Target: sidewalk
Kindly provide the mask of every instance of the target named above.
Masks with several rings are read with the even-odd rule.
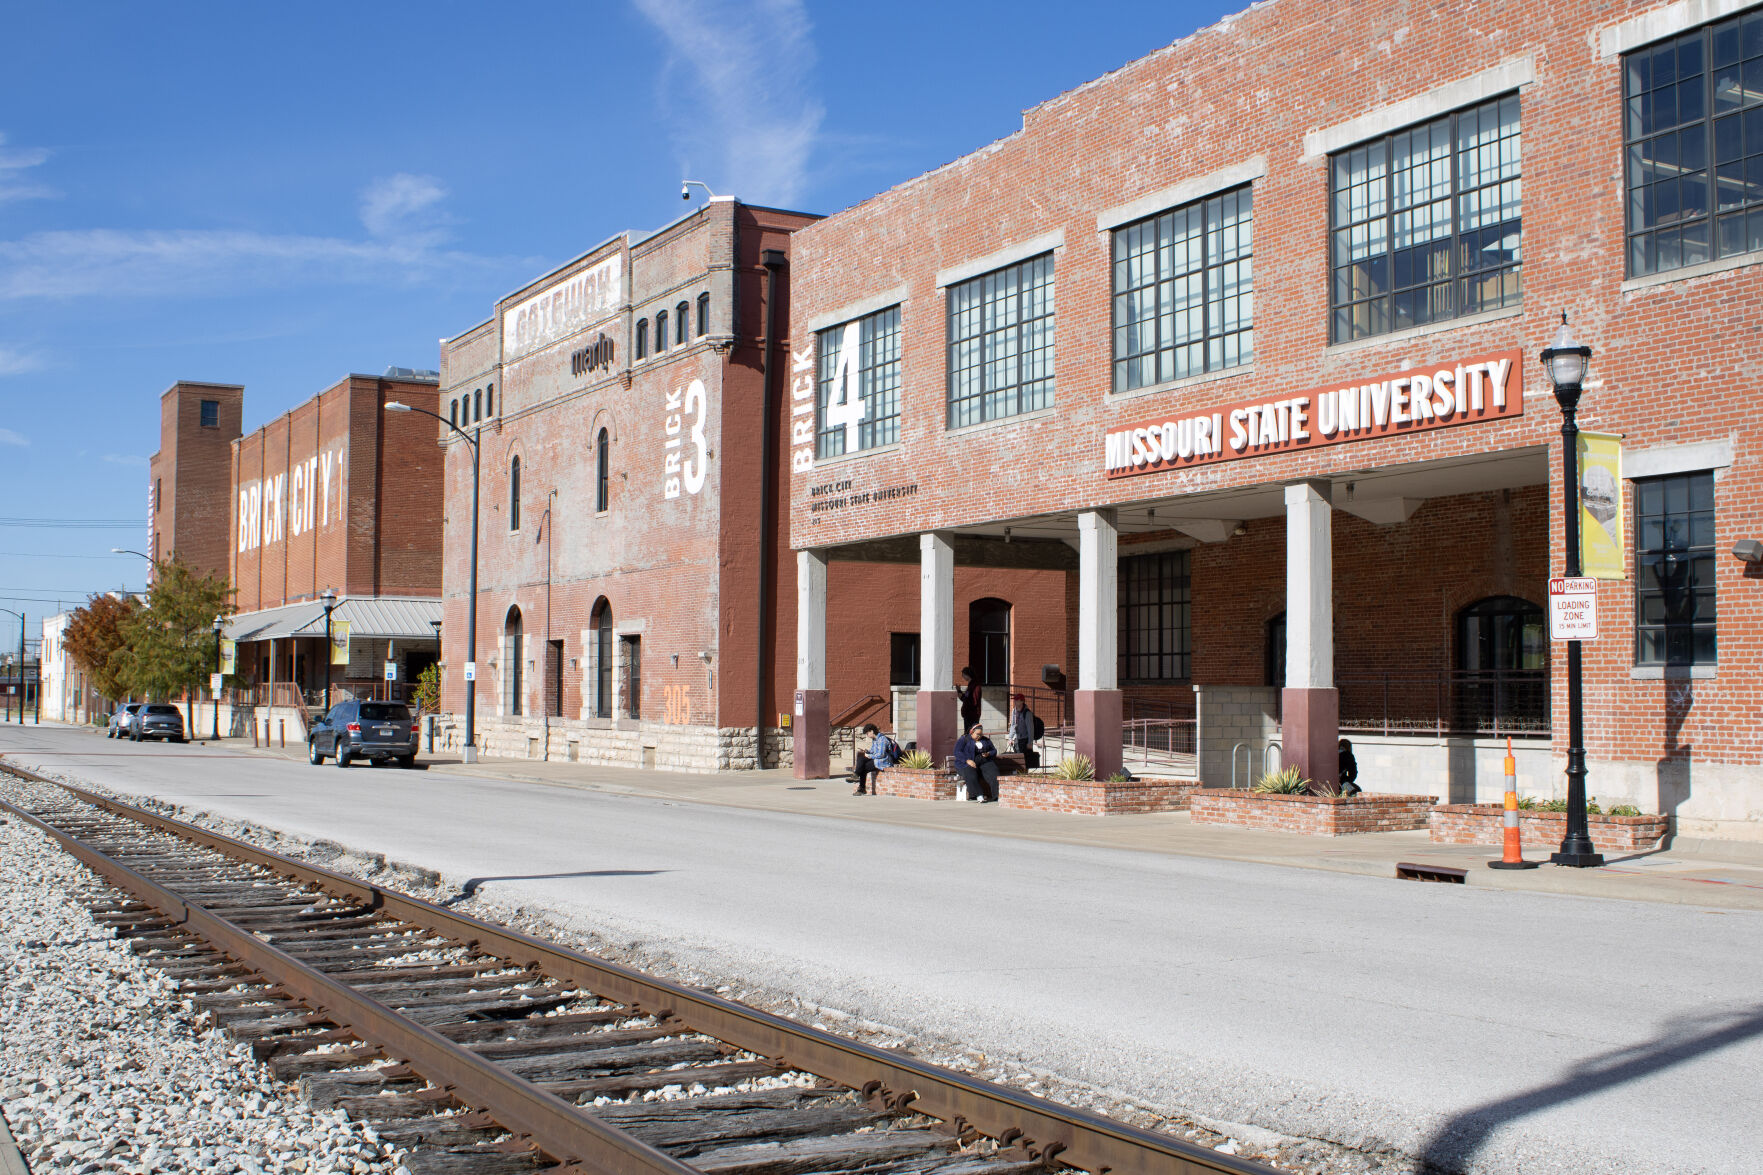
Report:
[[[998,806],[851,795],[851,785],[842,779],[796,781],[785,769],[710,775],[569,763],[487,758],[468,766],[452,756],[424,756],[418,761],[431,772],[650,797],[665,800],[1011,838],[1393,877],[1398,861],[1465,868],[1469,886],[1735,909],[1763,910],[1763,844],[1686,839],[1667,850],[1610,858],[1602,869],[1580,870],[1549,866],[1523,871],[1488,870],[1486,862],[1500,859],[1500,847],[1433,844],[1426,832],[1398,832],[1324,838],[1192,823],[1186,812],[1105,817],[1007,809]],[[244,752],[305,762],[304,748],[243,748]],[[1546,860],[1546,850],[1526,849],[1527,860]],[[375,770],[360,764],[351,771]]]

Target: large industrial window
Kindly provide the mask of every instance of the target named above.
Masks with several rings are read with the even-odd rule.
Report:
[[[1253,361],[1253,216],[1251,187],[1246,186],[1122,227],[1113,233],[1113,390],[1132,390]]]
[[[596,602],[591,615],[591,624],[594,634],[591,657],[591,667],[593,686],[592,713],[595,718],[608,719],[612,718],[613,658],[613,617],[609,602],[603,597]]]
[[[641,637],[636,635],[626,635],[619,638],[622,656],[624,701],[623,715],[631,719],[640,719],[642,715],[641,704]]]
[[[1521,173],[1519,99],[1511,94],[1332,156],[1331,249],[1332,339],[1337,343],[1519,304],[1521,297]]]
[[[1049,253],[952,286],[948,291],[948,427],[963,427],[1049,407],[1054,403],[1054,257]]]
[[[901,686],[920,686],[920,635],[916,633],[896,633],[889,633],[890,651],[890,685]]]
[[[896,306],[818,334],[818,406],[817,457],[826,458],[899,441],[900,387],[900,308]]]
[[[1624,58],[1625,127],[1627,184],[1628,270],[1631,275],[1651,274],[1763,249],[1763,12],[1754,11],[1627,54]]]
[[[218,428],[218,416],[219,402],[212,400],[200,400],[200,426],[206,428]]]
[[[523,712],[523,684],[524,650],[522,615],[518,607],[511,607],[505,620],[503,657],[504,661],[502,679],[504,690],[504,712],[511,716],[520,716]]]
[[[1190,554],[1185,550],[1121,558],[1118,563],[1119,676],[1122,681],[1184,680],[1190,677],[1191,649],[1191,623]]]
[[[1689,665],[1717,663],[1716,622],[1714,483],[1711,471],[1635,481],[1636,664]]]

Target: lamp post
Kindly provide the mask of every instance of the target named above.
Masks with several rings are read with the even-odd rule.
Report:
[[[220,701],[220,690],[218,680],[222,670],[221,643],[224,618],[217,614],[213,622],[213,629],[215,645],[215,670],[217,681],[213,699],[214,707],[212,740],[218,742],[218,716]]]
[[[326,640],[324,654],[324,674],[325,684],[322,704],[324,711],[328,714],[330,707],[331,671],[334,648],[332,626],[332,614],[337,602],[337,593],[328,587],[321,595],[325,612],[326,630]]]
[[[387,412],[412,412],[430,417],[446,425],[468,445],[472,462],[472,489],[471,534],[467,613],[467,635],[465,741],[462,751],[462,761],[473,764],[478,758],[478,750],[475,744],[476,616],[478,573],[479,483],[480,446],[479,440],[439,414],[391,400],[383,406]]]
[[[1551,382],[1564,418],[1560,429],[1563,445],[1565,527],[1565,576],[1575,579],[1582,574],[1576,414],[1591,350],[1572,339],[1563,310],[1561,324],[1550,346],[1541,351],[1540,360]],[[1566,772],[1568,786],[1565,834],[1559,851],[1551,855],[1552,863],[1572,867],[1602,866],[1603,858],[1590,839],[1587,819],[1582,698],[1582,650],[1580,640],[1567,641],[1568,667],[1569,741]]]

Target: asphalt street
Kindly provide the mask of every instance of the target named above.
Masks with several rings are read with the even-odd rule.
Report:
[[[667,951],[685,965],[1105,1087],[1151,1105],[1364,1147],[1389,1147],[1494,1172],[1585,1171],[1756,1172],[1763,1149],[1763,913],[1433,885],[1249,863],[1040,842],[697,804],[452,774],[298,764],[213,748],[125,745],[79,731],[0,727],[0,751],[18,762],[441,871],[454,885],[473,879],[498,899],[557,910],[585,930]]]

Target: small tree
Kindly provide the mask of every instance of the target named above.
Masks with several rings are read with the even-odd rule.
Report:
[[[124,698],[132,692],[130,683],[124,675],[127,659],[119,656],[126,644],[124,629],[130,617],[140,607],[133,598],[98,593],[71,614],[63,639],[65,647],[86,672],[93,686],[101,695],[114,701]]]
[[[136,692],[166,699],[187,688],[193,697],[200,683],[214,668],[213,618],[232,614],[231,589],[223,577],[198,575],[175,556],[156,564],[154,581],[148,589],[146,606],[133,612],[121,628],[127,644],[121,655],[124,677]]]
[[[420,712],[434,713],[439,712],[442,680],[442,672],[439,663],[431,663],[418,675],[415,694]]]

